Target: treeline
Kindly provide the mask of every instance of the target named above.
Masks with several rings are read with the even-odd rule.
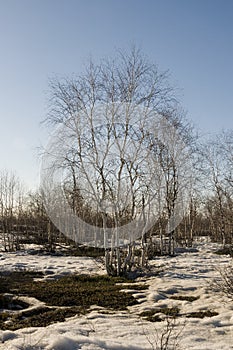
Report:
[[[40,195],[39,191],[34,193],[26,192],[19,178],[13,173],[5,170],[0,173],[0,239],[1,249],[8,251],[18,250],[25,247],[25,244],[31,243],[43,245],[43,248],[49,251],[53,251],[55,242],[58,243],[61,239],[61,235],[59,232],[50,220],[45,210],[41,195]]]

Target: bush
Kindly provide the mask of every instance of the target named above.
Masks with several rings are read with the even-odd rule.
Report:
[[[233,299],[233,266],[231,263],[230,265],[221,269],[218,269],[219,275],[220,273],[220,278],[214,280],[214,281],[213,285],[216,290],[222,292],[232,299]]]

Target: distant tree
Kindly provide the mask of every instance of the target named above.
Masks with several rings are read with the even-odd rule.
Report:
[[[39,190],[28,193],[25,208],[25,223],[27,231],[27,241],[36,244],[41,245],[41,247],[47,251],[53,252],[56,248],[56,246],[61,240],[65,241],[64,237],[58,230],[51,221],[46,211],[44,206],[43,197]]]
[[[19,178],[13,173],[5,170],[0,173],[0,227],[1,233],[3,240],[3,246],[4,250],[9,251],[15,250],[19,248],[19,238],[14,228],[18,217],[22,211],[23,202],[22,199],[22,187]]]
[[[232,199],[233,191],[233,131],[232,129],[221,132],[218,136],[218,147],[221,149],[223,157],[225,160],[225,179],[227,183],[228,187],[229,194],[230,194]]]
[[[220,235],[223,246],[228,242],[232,240],[232,212],[233,195],[232,186],[232,171],[233,163],[232,159],[233,151],[233,135],[231,131],[222,132],[211,139],[203,145],[202,156],[203,154],[203,166],[205,175],[206,201],[206,208],[213,234],[215,233],[215,239],[217,239]]]

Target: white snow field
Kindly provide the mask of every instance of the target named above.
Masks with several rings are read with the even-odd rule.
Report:
[[[135,296],[138,300],[139,304],[129,307],[125,312],[111,311],[95,306],[92,307],[91,312],[84,316],[77,316],[67,319],[66,322],[56,323],[46,327],[26,328],[15,331],[0,331],[0,349],[9,350],[37,349],[56,350],[101,350],[105,349],[118,350],[137,350],[162,349],[158,344],[168,321],[156,322],[151,322],[139,315],[145,311],[169,307],[179,307],[181,316],[177,318],[176,325],[172,332],[173,337],[178,335],[179,349],[190,350],[228,350],[233,349],[233,301],[226,296],[213,290],[210,283],[219,275],[215,268],[223,268],[233,262],[231,256],[220,256],[213,253],[218,245],[201,241],[195,243],[196,250],[179,252],[175,257],[160,257],[150,261],[151,270],[148,275],[138,278],[138,282],[149,285],[148,289],[135,291]],[[29,269],[44,272],[47,278],[51,278],[51,273],[61,276],[75,272],[89,274],[105,274],[104,268],[93,259],[80,257],[69,257],[42,255],[28,255],[22,252],[14,253],[0,253],[0,271],[9,270]],[[201,318],[187,317],[188,313],[208,310],[219,314],[214,316]],[[200,298],[192,301],[171,299],[178,296],[191,296]],[[162,272],[158,275],[154,274],[158,269]],[[174,349],[174,347],[169,347],[163,349]]]

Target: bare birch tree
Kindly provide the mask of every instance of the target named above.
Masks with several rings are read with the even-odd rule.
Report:
[[[4,250],[11,251],[19,248],[19,238],[14,231],[14,224],[17,216],[22,205],[22,194],[21,190],[20,181],[14,173],[5,170],[0,173],[0,217],[1,227],[3,242]]]
[[[59,126],[57,133],[47,150],[43,167],[45,183],[49,178],[58,179],[53,188],[58,188],[61,181],[66,194],[66,199],[53,194],[54,209],[56,204],[68,200],[72,211],[68,208],[63,213],[56,209],[52,214],[57,216],[57,221],[68,221],[72,229],[74,239],[79,243],[83,243],[104,246],[106,250],[106,267],[109,274],[121,274],[132,268],[133,246],[136,238],[142,237],[142,247],[145,242],[144,238],[151,224],[151,216],[155,216],[159,212],[158,205],[161,201],[159,191],[155,191],[159,184],[164,184],[164,178],[158,170],[162,166],[151,150],[151,135],[159,134],[156,116],[161,114],[170,123],[181,130],[181,121],[174,117],[177,103],[174,97],[174,90],[169,86],[167,72],[160,73],[156,65],[150,64],[138,49],[133,48],[129,53],[118,52],[116,59],[103,61],[99,64],[89,63],[84,74],[74,79],[52,80],[50,86],[50,110],[46,122]],[[174,213],[174,202],[177,198],[177,164],[171,164],[171,156],[169,160],[169,171],[166,167],[167,181],[167,207],[171,218]],[[77,224],[73,212],[95,228],[79,225],[77,234]],[[119,247],[128,244],[128,254],[123,258]],[[44,192],[50,192],[52,185],[43,183]],[[173,190],[173,203],[169,198]],[[163,160],[162,164],[165,168],[167,160]],[[62,228],[67,231],[65,223]],[[98,234],[101,228],[103,235]],[[142,253],[142,265],[144,260]]]
[[[227,131],[219,134],[204,144],[202,154],[203,155],[204,167],[206,175],[205,180],[207,185],[208,191],[206,194],[207,199],[206,206],[210,221],[211,228],[215,234],[217,240],[220,234],[223,247],[228,242],[232,240],[232,203],[233,199],[232,184],[232,169],[233,163],[232,159],[233,153],[233,140],[231,131]]]

